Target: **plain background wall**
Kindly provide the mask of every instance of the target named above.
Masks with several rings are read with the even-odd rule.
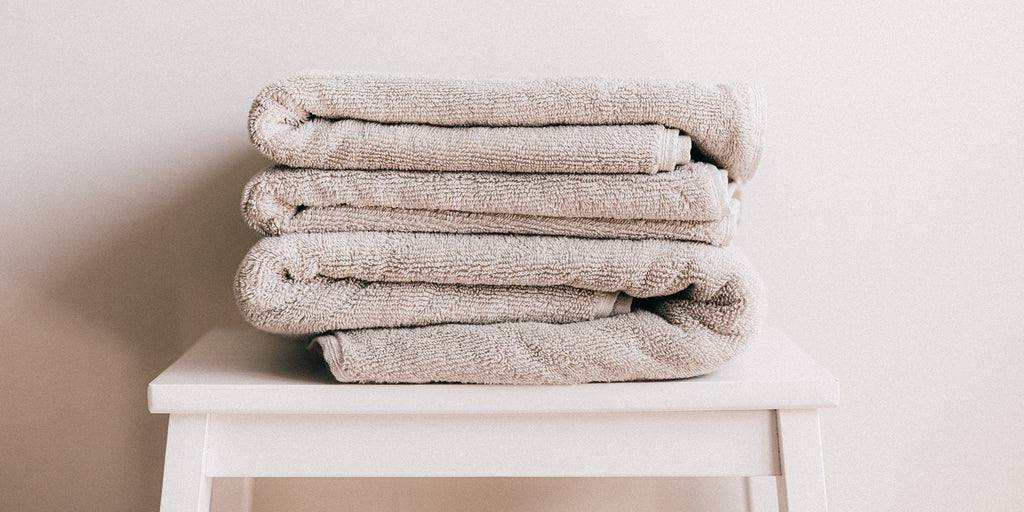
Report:
[[[210,327],[242,325],[230,292],[234,268],[255,238],[242,223],[237,207],[243,183],[266,162],[249,146],[244,125],[251,99],[264,84],[306,68],[435,75],[492,76],[587,74],[643,75],[711,82],[754,81],[768,88],[770,146],[745,199],[739,243],[764,276],[770,292],[770,323],[783,328],[842,381],[842,406],[822,413],[829,502],[834,510],[1024,510],[1024,263],[1024,94],[1024,3],[1006,2],[520,2],[169,2],[101,0],[93,2],[4,2],[0,7],[0,189],[0,510],[156,510],[167,418],[146,413],[145,384]],[[723,480],[410,480],[260,480],[256,488],[257,510],[631,510],[646,505],[658,510],[735,510],[744,506],[740,481]]]

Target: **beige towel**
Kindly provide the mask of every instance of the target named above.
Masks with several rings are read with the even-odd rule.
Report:
[[[387,233],[372,232],[287,235],[261,239],[245,258],[236,276],[236,293],[243,316],[260,329],[287,334],[310,334],[343,329],[319,340],[334,374],[341,381],[410,382],[568,383],[572,382],[680,378],[708,372],[735,356],[759,330],[764,297],[757,276],[735,251],[702,244],[653,240],[592,240],[565,237]],[[375,328],[423,325],[427,327],[380,329]]]
[[[249,225],[264,234],[274,235],[286,233],[377,230],[382,231],[569,235],[597,238],[662,238],[698,241],[719,245],[729,242],[735,229],[739,201],[731,200],[725,172],[707,164],[691,163],[670,171],[652,175],[530,174],[463,172],[357,171],[269,168],[255,176],[243,190],[242,212]]]
[[[731,179],[743,181],[754,174],[764,143],[765,108],[762,90],[748,85],[706,85],[664,80],[596,77],[504,80],[474,80],[447,78],[414,78],[310,72],[271,84],[257,95],[248,118],[251,141],[269,158],[293,167],[538,172],[650,172],[669,169],[688,160],[691,142],[703,156],[729,172]]]

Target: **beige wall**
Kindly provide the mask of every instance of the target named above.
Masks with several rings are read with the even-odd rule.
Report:
[[[7,2],[0,9],[0,487],[0,510],[156,510],[166,418],[146,413],[145,384],[210,326],[241,324],[229,289],[235,266],[255,238],[241,222],[237,206],[242,185],[264,162],[246,141],[245,122],[249,102],[261,85],[305,68],[476,76],[579,74],[637,74],[706,81],[756,80],[770,91],[770,146],[759,174],[748,190],[739,242],[763,274],[770,290],[770,322],[781,327],[838,376],[843,386],[842,406],[822,416],[829,500],[834,510],[1014,510],[1024,508],[1024,322],[1024,208],[1024,58],[1024,7],[1011,1],[939,9],[932,2],[787,2],[778,7],[717,2],[655,2],[623,8],[612,2],[464,2],[240,2],[238,6],[102,0],[93,3]],[[735,480],[414,480],[394,481],[267,480],[256,483],[257,510],[629,510],[641,505],[664,511],[681,499],[689,510],[733,510],[742,506],[742,486]]]

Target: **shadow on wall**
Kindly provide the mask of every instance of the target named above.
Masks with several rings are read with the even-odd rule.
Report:
[[[0,491],[9,510],[154,510],[158,508],[167,417],[147,413],[146,384],[184,351],[206,328],[244,324],[233,299],[232,282],[236,267],[258,236],[245,226],[238,207],[244,183],[268,162],[250,148],[237,147],[233,158],[196,175],[210,178],[195,185],[194,192],[152,212],[123,212],[127,215],[142,215],[123,236],[93,258],[61,274],[39,295],[4,308],[11,318],[1,326],[3,339],[27,341],[11,345],[6,367],[16,361],[5,379],[14,386],[1,391],[6,427],[16,438],[4,440],[3,468]]]
[[[654,511],[703,512],[719,510],[747,510],[742,479],[736,478],[565,478],[403,478],[383,479],[361,478],[270,479],[261,481],[255,492],[256,510],[301,510],[305,512],[350,512],[363,511],[396,512],[404,511],[443,512],[498,510],[509,512],[600,511],[644,510]]]

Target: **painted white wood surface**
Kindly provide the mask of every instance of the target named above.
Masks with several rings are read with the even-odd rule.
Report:
[[[644,413],[567,413],[424,415],[214,415],[209,430],[208,474],[212,476],[335,477],[621,477],[780,475],[775,414],[771,411],[692,411]]]
[[[809,410],[786,410],[778,411],[778,420],[781,464],[783,472],[777,482],[780,512],[826,510],[827,506],[820,434],[819,415],[816,409]]]
[[[684,380],[636,383],[598,383],[569,386],[506,386],[437,384],[419,385],[377,385],[341,384],[334,381],[322,360],[301,343],[249,329],[212,331],[149,385],[150,412],[159,413],[363,413],[385,414],[430,413],[622,412],[631,411],[798,409],[836,406],[838,402],[838,382],[781,332],[769,328],[745,353],[720,370],[704,376]]]
[[[380,476],[777,476],[780,511],[805,512],[826,510],[817,409],[838,404],[838,382],[781,333],[770,329],[744,355],[714,374],[678,381],[547,386],[428,385],[361,385],[336,383],[317,354],[307,351],[301,343],[251,330],[212,331],[149,385],[150,412],[170,414],[161,511],[209,511],[212,478]],[[236,480],[230,498],[244,510],[251,507],[251,480]]]
[[[209,415],[200,414],[172,415],[169,420],[160,510],[165,511],[206,511],[210,507],[212,484],[212,478],[207,472],[207,440]]]

